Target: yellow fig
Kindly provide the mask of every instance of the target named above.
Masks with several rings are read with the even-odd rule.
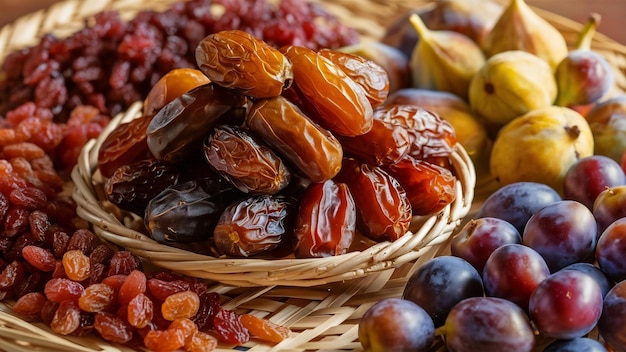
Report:
[[[472,79],[469,89],[469,105],[492,126],[502,126],[514,118],[532,110],[552,105],[557,95],[557,88],[556,81],[548,64],[540,58],[527,52],[517,50],[500,53],[489,58],[484,65]]]
[[[550,186],[562,194],[564,177],[571,165],[581,158],[592,155],[594,150],[594,142],[592,132],[585,118],[577,112],[565,107],[552,106],[534,110],[515,119],[501,129],[494,141],[490,161],[491,174],[500,185],[526,181],[543,183]]]
[[[411,55],[410,62],[413,86],[417,88],[431,89],[450,92],[466,99],[470,81],[474,75],[484,64],[485,58],[479,46],[467,36],[451,30],[429,30],[417,13],[410,16],[410,22],[415,28],[420,38]]]
[[[552,25],[540,16],[522,0],[512,0],[506,8],[488,35],[483,48],[488,57],[504,51],[517,50],[527,51],[547,61],[553,70],[568,54],[568,49],[567,44],[562,34]]]

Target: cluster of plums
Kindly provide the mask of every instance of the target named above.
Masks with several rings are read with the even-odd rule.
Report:
[[[612,159],[598,155],[580,159],[566,173],[562,195],[544,184],[533,182],[518,182],[500,188],[488,197],[477,212],[453,237],[450,246],[451,254],[430,259],[413,273],[407,282],[401,298],[386,298],[374,304],[363,316],[359,326],[360,342],[366,351],[401,350],[430,351],[438,335],[449,351],[590,351],[626,351],[626,258],[626,170]]]

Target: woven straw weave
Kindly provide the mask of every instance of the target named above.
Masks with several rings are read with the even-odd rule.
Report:
[[[460,148],[455,155],[455,164],[462,172],[460,201],[438,216],[451,218],[431,231],[436,234],[444,234],[424,251],[389,270],[376,270],[355,278],[330,282],[312,280],[309,286],[277,285],[242,287],[241,282],[215,282],[209,289],[222,295],[225,308],[238,310],[269,318],[276,323],[291,327],[293,335],[275,347],[251,342],[243,346],[253,351],[278,350],[296,351],[315,350],[361,350],[357,333],[359,320],[370,306],[381,299],[401,296],[408,276],[428,259],[447,252],[445,244],[454,228],[470,210],[473,193],[474,172],[464,150]],[[85,19],[104,9],[117,9],[124,19],[129,19],[143,9],[163,10],[171,5],[174,0],[110,0],[88,1],[66,0],[46,9],[18,19],[0,30],[0,60],[13,51],[36,44],[41,36],[46,33],[67,36],[83,27]],[[0,303],[0,350],[9,351],[131,351],[127,348],[109,344],[96,337],[64,337],[53,334],[46,325],[28,323],[13,315],[10,308],[11,302]],[[429,1],[409,0],[317,0],[326,8],[360,32],[365,40],[380,38],[389,22],[406,11],[431,6]],[[99,141],[91,141],[85,148],[73,177],[83,185],[77,186],[81,215],[97,223],[97,218],[108,218],[112,215],[98,207],[93,180],[93,153]],[[593,48],[604,53],[618,73],[617,87],[626,88],[626,48],[599,34],[594,37]],[[569,43],[573,44],[582,25],[538,9],[538,12],[564,34]],[[107,228],[99,230],[100,235],[125,245],[115,231],[125,231],[126,227]],[[138,103],[123,115],[119,116],[113,124],[136,116],[140,107]],[[422,228],[426,228],[437,219],[421,219]],[[143,254],[149,259],[155,251],[148,246]],[[220,346],[219,350],[232,351],[232,346]],[[180,257],[188,259],[189,252],[181,252]],[[341,272],[343,266],[335,271]]]

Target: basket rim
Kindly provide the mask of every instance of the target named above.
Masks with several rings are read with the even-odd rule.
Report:
[[[97,139],[90,140],[83,148],[71,175],[74,186],[72,197],[77,202],[77,214],[92,225],[96,234],[104,240],[124,248],[160,267],[176,271],[191,276],[243,287],[284,285],[289,286],[314,286],[362,277],[378,271],[392,269],[415,260],[430,249],[446,241],[472,207],[476,175],[473,163],[464,148],[458,143],[451,157],[456,177],[456,199],[438,213],[428,216],[418,216],[413,218],[411,229],[394,242],[384,241],[363,249],[336,256],[321,258],[287,258],[275,259],[215,257],[210,255],[200,254],[159,243],[147,236],[124,225],[124,221],[103,206],[97,190],[98,164],[98,150],[105,138],[120,124],[141,116],[142,102],[136,102],[126,111],[114,117]]]

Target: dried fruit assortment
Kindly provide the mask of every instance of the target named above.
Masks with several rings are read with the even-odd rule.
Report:
[[[89,26],[66,38],[45,35],[36,46],[8,54],[0,69],[0,244],[0,300],[11,304],[14,311],[26,320],[44,322],[57,334],[77,336],[95,333],[108,341],[127,345],[200,351],[212,350],[221,340],[245,342],[250,338],[275,344],[289,335],[289,329],[274,324],[268,320],[221,309],[219,294],[207,292],[207,284],[168,272],[144,272],[141,260],[133,254],[102,243],[77,215],[75,202],[65,193],[68,177],[84,144],[101,133],[113,115],[127,108],[132,102],[146,98],[147,111],[160,109],[169,100],[194,87],[208,83],[206,76],[193,70],[180,70],[186,86],[170,82],[157,91],[156,81],[172,69],[194,66],[195,46],[209,33],[223,29],[239,28],[252,32],[277,47],[296,43],[314,48],[343,46],[357,41],[356,31],[343,26],[331,15],[315,5],[298,0],[285,0],[275,6],[262,1],[225,0],[221,1],[193,0],[176,4],[164,12],[142,11],[131,21],[123,22],[116,11],[98,13]],[[110,194],[118,194],[120,202],[143,208],[163,187],[181,182],[196,182],[198,190],[203,189],[197,176],[203,170],[179,170],[160,160],[144,160],[136,166],[128,162],[149,155],[146,132],[148,125],[135,124],[125,131],[118,130],[120,140],[107,147],[109,154],[101,160],[102,172],[114,180],[135,180],[137,184],[110,182]],[[142,190],[140,197],[129,197],[125,187]],[[306,28],[287,24],[286,18],[294,16]],[[225,9],[224,16],[213,16],[214,5]],[[220,182],[206,180],[211,187],[222,187]]]
[[[190,0],[181,2],[162,12],[146,10],[139,12],[130,22],[124,22],[116,11],[108,11],[96,14],[91,25],[64,39],[46,34],[36,46],[10,53],[2,63],[0,79],[0,116],[7,118],[12,111],[20,115],[39,117],[42,110],[46,112],[45,120],[52,120],[58,124],[68,122],[76,108],[88,107],[94,111],[85,114],[85,120],[60,131],[45,122],[38,128],[52,131],[33,135],[55,137],[45,141],[46,150],[57,164],[67,172],[71,171],[82,145],[102,131],[98,125],[108,122],[109,117],[127,109],[133,102],[143,100],[159,79],[174,68],[195,67],[195,48],[207,34],[226,29],[238,28],[254,34],[275,47],[297,44],[312,48],[334,48],[358,42],[357,31],[342,24],[332,15],[318,5],[300,0],[282,0],[276,6],[264,0]],[[224,14],[217,17],[217,8]]]
[[[384,103],[390,86],[386,71],[372,61],[331,49],[315,50],[291,44],[277,49],[260,39],[240,30],[227,30],[210,34],[196,48],[197,71],[206,74],[209,84],[194,78],[182,83],[171,79],[170,75],[184,77],[177,69],[167,74],[154,86],[157,91],[169,91],[168,83],[189,87],[188,91],[163,103],[162,107],[121,125],[106,137],[99,151],[100,173],[112,175],[106,180],[105,194],[112,203],[143,218],[146,233],[159,242],[218,256],[275,258],[293,254],[296,258],[325,257],[347,253],[355,242],[393,241],[407,233],[413,215],[432,215],[454,201],[457,181],[448,161],[457,141],[452,126],[437,115],[412,105]]]

